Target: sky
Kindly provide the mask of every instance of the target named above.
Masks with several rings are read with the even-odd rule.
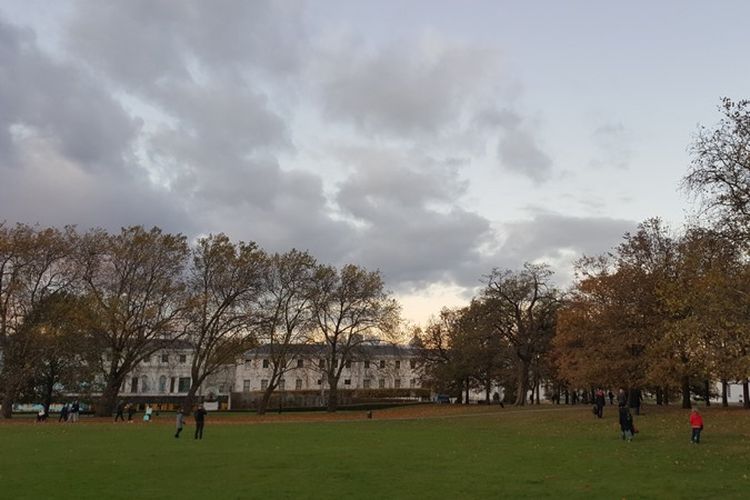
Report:
[[[221,231],[238,240],[254,241],[269,251],[308,250],[326,264],[352,263],[381,271],[409,321],[422,324],[442,307],[464,305],[492,268],[519,269],[525,261],[550,264],[559,287],[570,285],[575,259],[608,251],[647,217],[660,217],[676,229],[695,210],[695,204],[679,185],[690,163],[689,147],[700,125],[716,124],[720,97],[750,98],[749,2],[649,1],[324,1],[164,0],[80,1],[0,0],[0,221],[117,229],[138,223],[196,237]]]

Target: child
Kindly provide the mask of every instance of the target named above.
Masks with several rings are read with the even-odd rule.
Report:
[[[184,426],[184,415],[181,409],[177,409],[176,420],[176,431],[175,438],[179,438],[179,436]]]
[[[700,435],[703,428],[703,419],[698,410],[694,408],[691,413],[689,419],[692,430],[691,442],[695,444],[700,444]]]

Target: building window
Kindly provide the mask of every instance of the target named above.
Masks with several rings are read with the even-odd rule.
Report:
[[[325,367],[325,360],[321,359],[319,361],[319,368],[324,369]]]
[[[186,393],[189,391],[191,383],[191,378],[189,377],[179,377],[178,386],[178,392],[182,393]]]
[[[170,382],[170,393],[174,393],[175,392],[176,382],[176,377],[171,377]]]
[[[246,379],[244,380],[243,381],[243,392],[250,392],[251,388],[251,380]]]
[[[417,367],[417,363],[416,360],[412,359],[411,361],[410,359],[410,367],[411,369],[415,369]]]
[[[165,375],[161,375],[159,379],[159,393],[165,393],[166,391],[167,378]]]
[[[378,384],[380,389],[384,389],[385,387],[385,379],[381,379],[383,378],[379,379]]]
[[[138,387],[138,379],[137,377],[133,377],[131,380],[131,384],[130,391],[132,393],[137,393]]]
[[[261,390],[266,390],[268,387],[268,380],[266,379],[262,379],[261,382]]]
[[[142,360],[143,365],[144,364],[149,364],[150,362],[150,357],[147,357]]]
[[[269,361],[268,359],[264,359],[262,363],[262,367],[264,368],[268,368],[269,366]]]
[[[345,379],[344,382],[345,385],[351,385],[351,379]]]
[[[167,354],[162,354],[161,357],[161,362],[164,363],[168,363],[169,361],[169,355]]]
[[[370,379],[364,379],[363,382],[363,388],[366,389],[370,389],[371,385],[371,383]]]
[[[347,360],[345,364],[346,369],[347,368],[351,368],[352,363],[351,360]]]
[[[395,379],[394,382],[394,388],[399,389],[401,386],[401,379]]]
[[[317,380],[317,385],[321,385],[322,384],[322,380],[320,379]]]
[[[298,390],[302,390],[302,379],[296,379],[295,382],[295,390],[300,391]]]
[[[220,384],[218,388],[218,393],[220,394],[224,394],[228,391],[227,390],[226,384]]]
[[[365,360],[367,361],[364,361],[364,368],[367,369],[370,367],[370,363],[369,360]]]
[[[416,379],[412,379],[414,378],[410,379],[410,388],[415,388],[416,386]]]
[[[282,391],[285,390],[285,379],[280,379],[278,385],[278,389]]]
[[[186,363],[186,355],[184,354],[180,354],[179,357],[179,362],[182,364]]]
[[[400,360],[396,360],[395,363],[395,369],[398,370],[400,369],[401,364]]]
[[[381,360],[380,363],[380,368],[383,369],[386,367],[386,362],[385,360]]]
[[[148,378],[144,375],[141,380],[141,392],[145,393],[149,392],[150,389],[149,382]]]
[[[297,368],[302,368],[304,367],[304,363],[303,359],[298,359],[297,362]]]

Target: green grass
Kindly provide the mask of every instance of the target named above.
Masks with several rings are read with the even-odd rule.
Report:
[[[209,417],[203,441],[193,441],[190,424],[179,441],[172,438],[172,425],[48,424],[0,425],[0,498],[44,498],[198,498],[212,500],[239,498],[420,498],[748,498],[750,487],[750,411],[704,410],[706,425],[701,446],[691,445],[687,411],[648,409],[648,414],[635,419],[641,432],[631,444],[620,440],[615,411],[607,406],[604,419],[598,422],[585,407],[571,410],[517,411],[507,409],[492,415],[422,420],[313,423],[234,424],[218,425]]]

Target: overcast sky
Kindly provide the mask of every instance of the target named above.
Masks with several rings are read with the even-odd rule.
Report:
[[[719,97],[750,98],[749,31],[750,2],[660,1],[601,2],[401,1],[239,1],[168,0],[76,1],[0,0],[0,221],[111,228],[139,224],[196,235],[222,231],[237,239],[252,240],[269,250],[308,249],[324,263],[354,263],[382,271],[391,290],[402,300],[405,317],[420,323],[442,306],[462,304],[492,267],[517,268],[525,261],[550,262],[561,286],[569,282],[574,259],[608,250],[641,220],[658,215],[678,227],[692,206],[678,186],[689,162],[688,147],[699,123],[715,124]]]

